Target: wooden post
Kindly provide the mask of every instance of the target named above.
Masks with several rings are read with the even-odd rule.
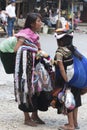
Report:
[[[9,0],[6,0],[6,7],[8,4]]]
[[[61,14],[61,0],[59,0],[59,9],[58,20],[60,18]]]
[[[19,18],[20,14],[20,3],[18,3],[17,10],[17,18]]]
[[[73,11],[74,7],[74,1],[72,0],[72,30],[74,30],[74,9]]]
[[[57,28],[61,27],[60,26],[60,20],[59,20],[61,16],[61,0],[59,0],[58,9],[59,10],[58,15]]]

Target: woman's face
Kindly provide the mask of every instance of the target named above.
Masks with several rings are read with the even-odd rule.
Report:
[[[39,17],[35,20],[37,21],[33,24],[33,30],[35,31],[39,31],[41,29],[42,23],[41,19]]]

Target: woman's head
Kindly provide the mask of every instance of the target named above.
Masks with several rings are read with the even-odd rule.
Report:
[[[36,31],[40,30],[42,25],[41,16],[39,13],[28,13],[27,16],[25,23],[24,28],[29,28],[34,31]]]

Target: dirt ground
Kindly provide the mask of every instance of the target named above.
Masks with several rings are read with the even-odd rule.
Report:
[[[40,112],[39,110],[39,116],[40,116],[42,120],[44,120],[46,124],[44,125],[39,125],[36,127],[32,127],[24,125],[24,120],[23,113],[18,109],[18,105],[15,101],[14,99],[14,95],[13,82],[8,80],[7,81],[7,82],[3,84],[2,82],[0,85],[0,130],[47,130],[45,129],[50,130],[57,130],[59,126],[64,124],[67,123],[67,117],[63,115],[59,115],[57,114],[57,110],[50,107],[48,111],[46,112]],[[80,126],[80,130],[87,130],[87,99],[86,101],[87,97],[87,95],[86,93],[83,97],[82,95],[82,105],[79,109],[79,113],[78,122]],[[14,78],[11,76],[9,76],[9,78]]]

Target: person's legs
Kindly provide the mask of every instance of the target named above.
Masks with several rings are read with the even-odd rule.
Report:
[[[8,19],[8,23],[7,27],[8,37],[11,36],[12,36],[12,21],[9,17]]]
[[[78,108],[75,108],[73,112],[73,117],[74,125],[75,129],[80,129],[80,127],[78,125],[78,117],[77,119],[78,115]],[[65,124],[65,126],[68,126],[73,123],[69,122],[69,117],[68,120],[69,123]]]
[[[38,124],[44,124],[46,123],[42,120],[40,118],[38,115],[38,109],[39,111],[43,111],[43,112],[48,110],[48,105],[49,107],[48,102],[48,100],[47,95],[49,98],[48,94],[49,95],[48,91],[47,93],[43,91],[39,93],[41,94],[34,99],[38,98],[37,99],[37,108],[36,106],[37,110],[36,108],[37,111],[32,112],[31,118]],[[35,104],[34,105],[35,107]]]
[[[15,18],[13,18],[12,21],[12,37],[14,34],[14,26]]]
[[[73,113],[74,123],[75,129],[79,129],[78,122],[78,108],[82,105],[81,102],[81,89],[73,87],[72,88],[72,92],[74,96],[75,100],[75,104],[76,106],[74,110],[73,109]]]
[[[74,121],[73,116],[73,112],[74,111],[70,112],[67,114],[68,120],[68,124],[69,122],[68,126],[71,126],[69,127],[74,128]]]
[[[30,120],[31,120],[30,115],[26,112],[24,112],[25,121]]]
[[[74,124],[75,128],[78,128],[79,130],[78,121],[78,108],[75,108],[74,112],[73,113]]]
[[[60,125],[59,130],[75,130],[74,125],[73,112],[69,112],[67,115],[68,119],[68,123],[63,126],[61,126]]]
[[[37,126],[37,125],[31,118],[28,112],[24,112],[24,124],[26,125],[33,126]]]
[[[37,119],[38,117],[38,111],[32,112],[32,116],[31,114],[32,119]]]
[[[8,37],[11,36],[13,36],[14,22],[16,20],[13,18],[8,18],[8,23],[7,27]]]

